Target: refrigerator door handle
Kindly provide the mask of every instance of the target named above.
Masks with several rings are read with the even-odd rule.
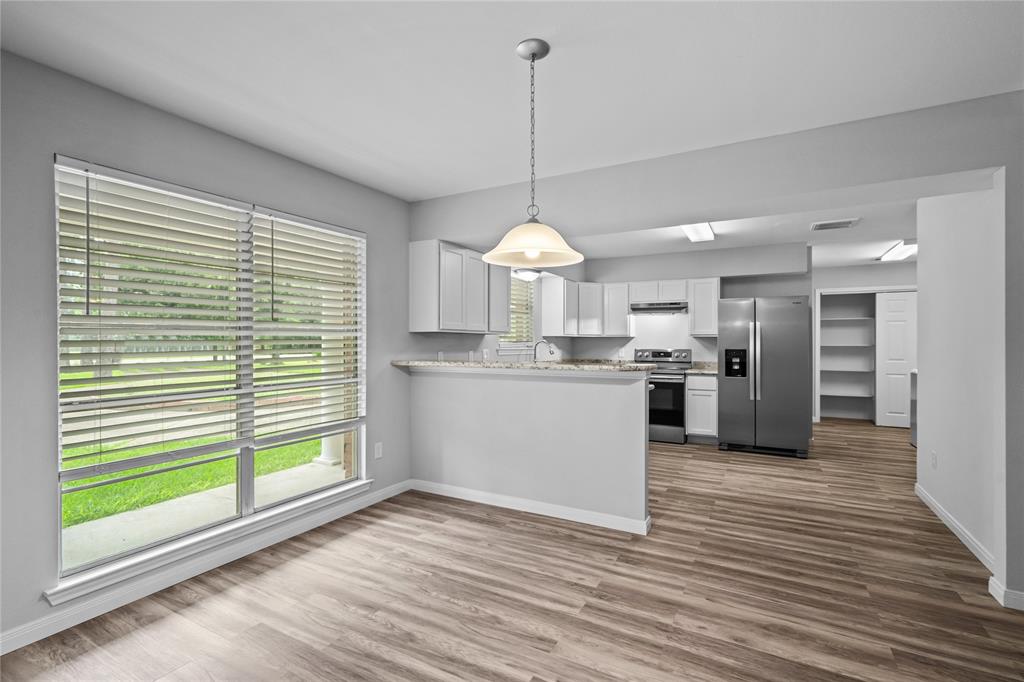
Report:
[[[756,331],[755,346],[755,354],[756,390],[756,400],[760,401],[762,397],[762,336],[761,323],[757,321],[754,325]]]
[[[755,347],[755,322],[748,322],[748,329],[749,336],[748,343],[748,354],[753,356]],[[748,369],[749,400],[755,400],[755,390],[754,373]]]

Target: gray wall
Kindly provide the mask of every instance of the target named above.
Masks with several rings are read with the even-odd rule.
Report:
[[[722,278],[721,287],[721,298],[746,298],[776,296],[812,296],[811,273],[785,275],[764,275]]]
[[[785,244],[753,248],[738,248],[588,260],[584,262],[587,281],[602,282],[618,282],[676,278],[681,279],[716,276],[732,276],[807,272],[808,266],[806,244]]]
[[[46,604],[41,593],[57,581],[57,535],[60,524],[53,495],[57,480],[57,407],[55,247],[53,157],[54,152],[365,231],[368,238],[368,443],[383,441],[385,457],[367,462],[376,489],[409,477],[409,379],[405,373],[389,366],[391,358],[409,353],[416,343],[407,331],[407,247],[410,211],[404,202],[126,98],[5,52],[2,56],[2,307],[3,346],[0,350],[2,429],[2,629],[6,631],[59,611]]]
[[[912,286],[917,284],[917,262],[894,262],[842,267],[816,268],[812,269],[812,285],[814,289],[825,288],[844,288],[868,286]]]
[[[1003,458],[1006,423],[1003,320],[1004,300],[995,290],[1003,279],[1003,261],[998,246],[1002,239],[1001,192],[991,190],[923,199],[918,202],[918,232],[920,243],[918,310],[918,485],[972,549],[990,565],[999,582],[1004,580],[1005,508]],[[960,357],[968,361],[976,371],[951,371]]]
[[[1024,590],[1024,478],[1024,305],[1024,230],[1024,91],[1011,93],[577,173],[539,180],[538,190],[545,219],[568,236],[620,232],[628,226],[642,228],[783,213],[822,207],[820,201],[839,189],[988,168],[1006,167],[1005,231],[1003,241],[1006,275],[1003,287],[1007,302],[1005,333],[1006,363],[1006,444],[1007,588]],[[412,232],[415,238],[439,237],[488,243],[500,238],[503,228],[519,220],[527,187],[523,183],[413,203]],[[596,261],[587,267],[588,279],[635,280],[643,270],[623,269],[614,272]],[[659,256],[663,263],[671,263],[670,256]]]

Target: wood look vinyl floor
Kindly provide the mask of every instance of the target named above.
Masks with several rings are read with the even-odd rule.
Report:
[[[914,450],[905,444],[907,431],[831,420],[819,425],[810,460],[720,452],[706,445],[652,447],[650,495],[654,529],[646,538],[420,493],[405,494],[182,583],[8,655],[1,660],[3,679],[132,680],[887,680],[1024,681],[1024,613],[1001,609],[986,592],[987,572],[914,495]]]

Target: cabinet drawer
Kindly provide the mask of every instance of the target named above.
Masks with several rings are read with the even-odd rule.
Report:
[[[689,390],[706,390],[717,391],[717,377],[709,375],[687,375],[686,380],[686,388]]]

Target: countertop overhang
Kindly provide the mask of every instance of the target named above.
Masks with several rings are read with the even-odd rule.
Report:
[[[604,377],[612,379],[632,379],[645,377],[657,367],[652,363],[616,362],[522,362],[500,361],[489,362],[467,361],[411,360],[393,360],[391,365],[414,372],[449,372],[491,374],[525,374],[529,375],[589,378]]]

